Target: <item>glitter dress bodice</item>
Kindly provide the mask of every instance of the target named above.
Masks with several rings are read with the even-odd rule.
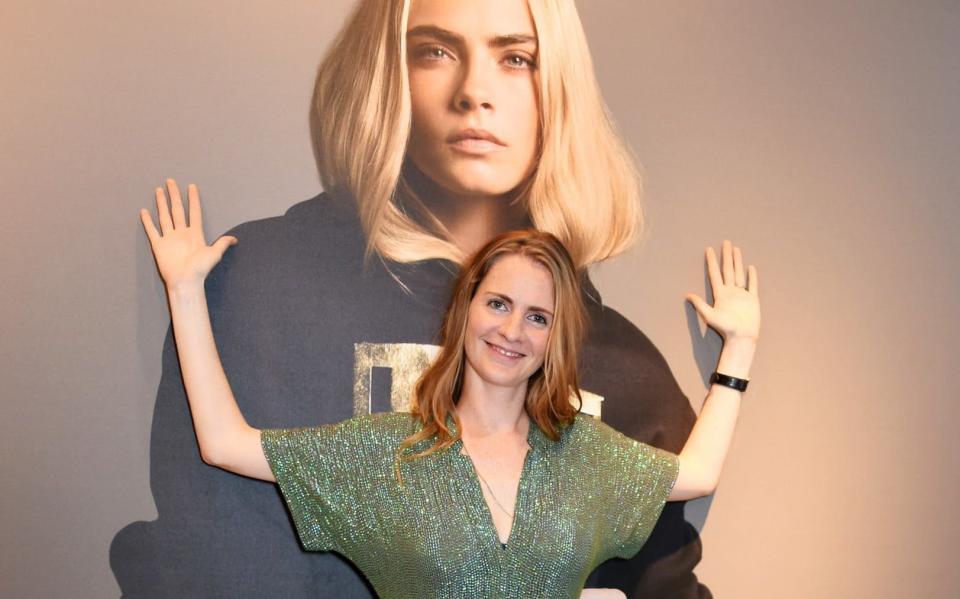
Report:
[[[306,550],[339,552],[358,566],[382,599],[418,598],[577,597],[593,568],[613,557],[630,557],[638,552],[648,537],[678,476],[678,456],[625,436],[590,415],[578,414],[573,424],[561,430],[560,440],[552,441],[532,421],[528,438],[531,447],[519,484],[513,524],[507,544],[500,542],[470,458],[462,453],[459,438],[451,447],[401,465],[402,487],[394,474],[398,444],[421,427],[407,412],[365,414],[336,424],[290,429],[264,429],[261,434],[262,447],[292,515],[299,538]],[[420,441],[412,450],[426,449],[433,441]],[[451,417],[447,425],[457,434]]]

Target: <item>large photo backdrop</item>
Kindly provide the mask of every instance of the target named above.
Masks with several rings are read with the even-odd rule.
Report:
[[[302,559],[322,560],[346,579],[354,573],[339,557],[302,554],[291,527],[268,557],[223,494],[231,494],[278,530],[289,524],[275,487],[216,471],[200,462],[185,405],[157,399],[183,394],[176,377],[164,295],[136,214],[166,177],[201,185],[208,239],[231,229],[242,242],[207,288],[233,318],[248,318],[250,329],[218,342],[228,371],[250,382],[249,421],[287,427],[369,411],[395,410],[409,385],[409,371],[429,357],[450,270],[440,263],[393,273],[417,293],[406,294],[382,270],[363,271],[350,202],[321,195],[310,135],[309,110],[316,67],[354,2],[264,4],[104,2],[95,6],[14,0],[0,9],[0,186],[7,214],[0,222],[3,381],[0,595],[13,597],[212,596],[214,587],[177,587],[189,568],[245,585],[264,562],[294,568]],[[733,238],[763,272],[764,334],[721,486],[711,498],[686,503],[683,519],[703,544],[695,575],[716,597],[944,597],[960,592],[949,555],[960,526],[952,510],[960,495],[953,472],[958,468],[951,348],[960,333],[952,310],[958,290],[958,191],[960,8],[953,2],[793,3],[682,6],[603,1],[578,3],[604,99],[643,170],[648,231],[641,245],[591,271],[603,323],[593,347],[629,346],[659,368],[643,370],[596,359],[597,376],[582,381],[598,416],[645,422],[629,403],[631,385],[645,385],[698,412],[720,344],[682,300],[685,292],[704,293],[703,247]],[[325,318],[351,322],[360,334],[322,340]],[[314,278],[293,278],[321,253],[325,257]],[[271,412],[270,395],[285,397],[284,410]],[[278,254],[256,253],[258,245],[282,249]],[[306,584],[321,590],[330,580],[313,579]],[[397,320],[382,304],[407,314]]]

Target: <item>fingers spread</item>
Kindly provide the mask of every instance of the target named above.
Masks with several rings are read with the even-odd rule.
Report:
[[[237,244],[237,239],[232,236],[228,236],[224,235],[217,239],[211,246],[217,251],[218,255],[222,256],[230,246]]]
[[[734,266],[734,271],[735,285],[738,287],[745,287],[746,283],[745,279],[746,275],[743,265],[742,253],[739,247],[734,246],[733,250]]]
[[[695,306],[698,310],[704,306],[708,304],[699,296],[694,294],[687,294],[685,299]]]
[[[189,226],[199,228],[202,232],[202,217],[198,190],[195,184],[189,184],[188,189],[189,215]]]
[[[146,233],[149,240],[152,246],[159,239],[160,235],[155,226],[147,209],[140,209],[140,217]]]
[[[734,284],[735,280],[731,244],[729,240],[724,240],[722,244],[722,261],[723,283],[729,285]]]
[[[718,297],[720,289],[723,283],[719,264],[718,263],[715,251],[712,247],[708,247],[706,251],[707,265],[709,278],[713,294],[714,300]]]
[[[709,316],[713,313],[713,307],[708,304],[703,298],[694,294],[686,294],[686,300],[693,304],[694,308],[704,325],[711,320]]]
[[[186,224],[182,199],[176,182],[172,179],[167,179],[166,183],[168,188],[171,202],[172,221],[175,228],[186,227]]]
[[[173,224],[171,219],[166,197],[164,190],[158,186],[155,191],[156,202],[161,233],[165,235],[173,230]]]

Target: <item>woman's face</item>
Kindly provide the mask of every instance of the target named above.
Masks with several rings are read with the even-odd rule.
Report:
[[[535,168],[539,131],[539,113],[536,68],[538,46],[534,24],[526,0],[413,0],[407,29],[408,59],[412,107],[412,128],[408,154],[418,169],[453,196],[464,198],[493,196],[507,193],[525,180]]]
[[[466,362],[465,382],[468,386],[477,383],[477,378],[488,386],[515,388],[526,386],[528,378],[540,368],[543,363],[554,312],[554,286],[551,273],[547,268],[532,259],[519,255],[506,255],[496,261],[480,284],[469,307],[465,345]]]

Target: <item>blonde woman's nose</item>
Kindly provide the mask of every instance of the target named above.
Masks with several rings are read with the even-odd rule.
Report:
[[[491,101],[490,74],[487,67],[475,58],[464,61],[458,87],[456,92],[455,103],[460,110],[468,111],[479,107],[488,108],[492,106]]]

